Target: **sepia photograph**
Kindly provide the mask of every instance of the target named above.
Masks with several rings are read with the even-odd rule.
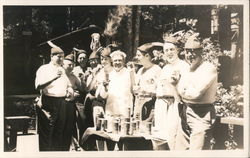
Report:
[[[2,45],[1,62],[2,69],[1,118],[1,150],[0,157],[245,157],[249,157],[249,34],[249,2],[245,0],[218,1],[206,3],[198,1],[178,1],[174,2],[166,1],[123,1],[84,2],[75,1],[64,3],[56,1],[52,2],[46,0],[47,3],[39,1],[32,2],[4,1],[1,6]]]

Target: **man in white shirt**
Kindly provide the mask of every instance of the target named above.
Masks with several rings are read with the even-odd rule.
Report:
[[[70,84],[67,76],[62,66],[64,58],[64,53],[62,49],[58,47],[53,47],[51,50],[51,63],[43,65],[38,69],[36,74],[35,85],[36,89],[40,90],[42,95],[41,100],[42,104],[41,109],[38,110],[38,114],[39,130],[38,128],[39,136],[39,143],[41,151],[65,151],[69,150],[70,145],[71,141],[71,137],[65,137],[66,133],[64,132],[67,127],[67,123],[65,123],[67,119],[66,116],[67,111],[65,110],[67,106],[67,102],[65,98],[67,94],[67,90]]]
[[[178,81],[177,90],[183,102],[182,104],[179,104],[179,110],[182,121],[182,127],[183,131],[178,133],[177,137],[176,148],[178,150],[184,149],[195,150],[209,149],[209,144],[211,137],[211,132],[212,126],[215,120],[215,110],[213,104],[215,97],[217,85],[217,71],[216,67],[212,64],[202,59],[202,47],[199,41],[195,36],[191,36],[185,44],[185,60],[189,63],[190,67],[189,72],[185,73],[180,76],[172,76],[172,83],[175,85]]]
[[[159,77],[161,70],[161,68],[157,65],[152,62],[153,57],[154,59],[153,50],[160,49],[162,49],[162,43],[154,42],[150,43],[147,43],[137,48],[136,57],[137,61],[138,59],[138,64],[142,65],[142,66],[138,71],[136,74],[135,81],[135,85],[133,89],[136,97],[135,102],[134,112],[134,116],[139,119],[148,122],[152,122],[154,118],[154,109],[156,89],[157,78]]]
[[[178,108],[179,98],[175,92],[173,85],[170,83],[171,79],[171,75],[174,73],[179,73],[180,75],[188,71],[189,67],[188,63],[182,60],[178,57],[179,50],[178,45],[179,44],[176,38],[171,36],[165,38],[165,42],[163,46],[163,50],[164,54],[163,57],[166,62],[166,64],[163,68],[158,78],[157,83],[156,97],[157,97],[155,105],[155,129],[157,136],[163,139],[167,140],[170,150],[174,150],[175,146],[176,138],[178,127],[180,120],[178,112]]]
[[[83,80],[80,78],[84,78],[85,82],[86,80],[85,72],[87,69],[87,63],[88,59],[87,58],[87,54],[86,56],[87,52],[84,50],[78,50],[77,48],[78,53],[77,51],[77,62],[79,65],[74,67],[72,71],[73,73],[79,80],[79,81]]]
[[[107,98],[105,110],[106,115],[114,116],[126,117],[130,117],[131,115],[131,110],[133,106],[132,86],[131,81],[131,73],[125,66],[124,68],[126,55],[123,51],[118,50],[116,51],[115,51],[110,54],[112,61],[113,66],[113,70],[109,73],[109,82],[106,89],[106,94],[102,94],[100,95]]]

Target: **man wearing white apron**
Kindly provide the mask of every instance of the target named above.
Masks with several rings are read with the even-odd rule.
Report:
[[[180,121],[178,113],[178,104],[179,100],[177,96],[173,86],[170,82],[171,73],[172,74],[176,73],[180,75],[187,71],[189,66],[185,61],[179,59],[178,56],[177,40],[173,37],[168,37],[170,38],[167,38],[163,46],[164,58],[165,59],[167,63],[163,68],[157,82],[157,88],[156,95],[157,97],[155,105],[155,129],[158,136],[159,137],[168,141],[168,143],[170,150],[174,150],[175,148],[175,141],[177,133],[179,120]]]

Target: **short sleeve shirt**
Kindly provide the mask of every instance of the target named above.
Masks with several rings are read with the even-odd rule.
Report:
[[[58,70],[61,70],[63,73],[60,78],[57,79],[53,81],[47,86],[43,89],[42,90],[42,94],[49,96],[56,97],[65,97],[66,95],[67,89],[70,84],[68,78],[65,73],[65,70],[60,66],[56,66],[51,63],[43,65],[37,70],[36,74],[35,85],[36,89],[40,84],[46,83],[48,81],[53,79]]]

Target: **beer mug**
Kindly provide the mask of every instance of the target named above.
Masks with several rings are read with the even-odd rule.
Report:
[[[130,135],[133,135],[138,133],[137,128],[137,122],[136,121],[132,121],[131,124]]]
[[[113,121],[113,128],[112,126],[113,131],[112,132],[116,134],[118,134],[120,129],[120,125],[119,120],[115,119]]]
[[[152,133],[152,122],[146,122],[146,134],[147,134],[151,135]]]
[[[124,124],[122,125],[124,125],[122,129],[124,131],[122,133],[126,135],[130,135],[130,122],[124,122]]]
[[[102,118],[96,117],[96,131],[100,131],[101,130]]]
[[[106,131],[110,133],[112,132],[113,124],[113,117],[110,115],[106,115],[106,117],[105,117],[107,120],[107,130]]]
[[[101,131],[105,131],[106,133],[107,129],[107,119],[102,118],[101,121]]]

